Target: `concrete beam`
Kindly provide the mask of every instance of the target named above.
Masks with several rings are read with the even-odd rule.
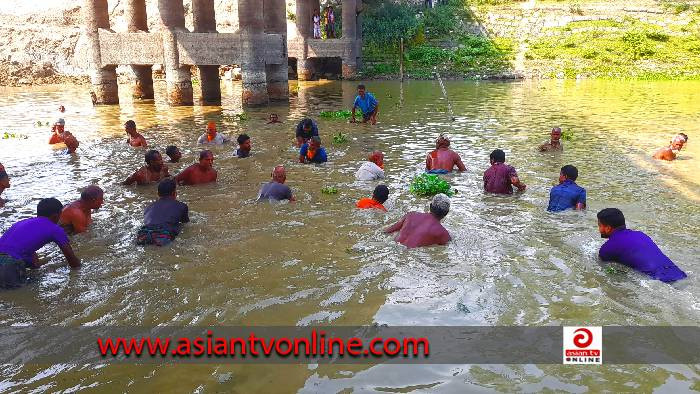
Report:
[[[110,29],[109,17],[109,13],[107,0],[85,0],[83,4],[83,18],[85,22],[85,32],[88,42],[90,78],[91,78],[93,103],[95,105],[108,104],[117,104],[119,103],[116,67],[102,67],[102,59],[100,45],[99,33],[100,29]]]

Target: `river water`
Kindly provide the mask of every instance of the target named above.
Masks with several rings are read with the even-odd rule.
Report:
[[[71,239],[85,266],[70,273],[55,246],[43,250],[52,263],[33,274],[30,286],[0,293],[0,325],[369,325],[697,325],[700,320],[700,208],[699,82],[447,82],[456,118],[450,121],[438,82],[372,82],[367,85],[381,103],[377,127],[322,120],[318,123],[330,158],[325,166],[300,165],[292,145],[294,125],[301,117],[349,107],[355,93],[353,82],[300,83],[299,93],[287,104],[245,111],[251,119],[240,120],[240,85],[223,85],[224,106],[170,108],[158,99],[154,104],[132,104],[123,86],[121,106],[93,108],[86,87],[13,88],[0,90],[4,130],[28,135],[29,139],[0,140],[0,157],[13,183],[3,196],[10,201],[0,212],[0,231],[33,214],[39,198],[53,196],[68,204],[88,184],[98,184],[106,190],[105,205],[95,215],[90,232]],[[356,392],[461,391],[667,391],[700,390],[700,368],[690,365],[568,367],[553,365],[445,365],[405,366],[209,365],[81,367],[57,366],[2,366],[0,391],[55,391],[64,390],[208,392],[337,392],[348,388]],[[213,185],[178,188],[179,199],[189,204],[192,221],[171,247],[143,249],[133,244],[146,205],[156,197],[154,187],[125,187],[118,184],[143,163],[143,152],[126,146],[122,123],[133,118],[152,147],[180,146],[185,158],[169,168],[172,174],[194,161],[199,149],[194,142],[210,119],[232,137],[244,131],[252,136],[254,156],[246,160],[235,159],[232,145],[214,149],[220,181]],[[409,210],[426,210],[427,202],[408,193],[409,181],[423,168],[425,155],[440,132],[448,133],[469,171],[448,178],[458,191],[444,224],[454,239],[447,247],[406,250],[380,231]],[[595,212],[611,205],[624,210],[629,227],[647,232],[690,277],[679,289],[632,272],[608,273],[595,256],[602,241],[597,232]],[[370,194],[376,184],[355,182],[353,173],[374,148],[385,152],[386,183],[391,191],[388,214],[353,210],[354,201]],[[483,194],[481,181],[491,149],[502,148],[529,188],[524,194],[503,198]],[[587,212],[546,213],[548,193],[565,163],[579,167],[579,184],[588,189]],[[297,204],[255,204],[258,189],[276,163],[288,166],[288,182],[299,200]],[[54,121],[58,104],[66,105],[66,127],[82,141],[77,155],[70,156],[48,147],[49,127],[35,127],[36,121]],[[680,130],[691,136],[679,159],[670,163],[653,161],[650,155]],[[563,153],[543,154],[534,151],[555,124],[574,132]],[[351,142],[333,146],[331,134],[347,133]],[[278,113],[285,124],[264,125],[270,111]],[[323,186],[336,186],[338,195],[322,195]]]

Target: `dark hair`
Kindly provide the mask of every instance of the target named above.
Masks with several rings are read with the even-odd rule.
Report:
[[[173,179],[169,178],[167,178],[159,182],[157,189],[158,190],[158,194],[160,197],[164,197],[171,196],[176,190],[176,183]]]
[[[54,198],[45,198],[40,201],[37,206],[37,216],[42,217],[49,217],[55,214],[60,214],[63,208],[63,204],[58,200]]]
[[[568,179],[573,181],[577,181],[576,180],[578,176],[578,171],[576,167],[572,165],[566,165],[561,168],[561,174],[563,174]]]
[[[211,150],[204,150],[200,152],[199,159],[200,160],[204,159],[207,156],[212,156],[213,158],[213,154]]]
[[[174,155],[177,151],[178,150],[177,146],[173,145],[171,145],[167,147],[165,152],[166,152],[167,155],[170,156]]]
[[[435,204],[431,203],[430,206],[430,210],[431,214],[432,214],[439,219],[441,219],[445,217],[449,212],[449,208],[446,209],[443,207],[436,206]]]
[[[688,136],[684,133],[679,133],[679,135],[683,136],[685,140],[686,144],[688,141]]]
[[[125,128],[136,128],[136,125],[134,121],[132,120],[128,120],[124,125]]]
[[[365,85],[363,84],[359,84],[357,87],[358,91],[360,89],[366,89]]]
[[[383,185],[380,185],[376,186],[373,192],[373,199],[383,204],[388,198],[389,194],[389,190],[387,186],[382,184]]]
[[[240,145],[246,142],[246,141],[250,139],[250,137],[246,134],[241,134],[237,137],[237,141],[239,145]]]
[[[0,170],[0,180],[8,177],[8,176],[7,172],[3,171],[5,170]]]
[[[302,127],[305,128],[313,128],[313,123],[312,119],[308,118],[306,118],[302,120]]]
[[[150,150],[146,152],[145,156],[145,160],[146,164],[148,164],[154,160],[155,160],[156,156],[156,155],[160,155],[160,152],[156,150]]]
[[[94,200],[104,195],[104,192],[100,187],[93,185],[84,189],[81,193],[81,200]]]
[[[606,208],[597,213],[597,217],[600,223],[616,228],[625,227],[625,219],[623,213],[619,209],[615,208]]]
[[[490,160],[494,162],[498,162],[503,163],[505,162],[505,153],[504,151],[500,149],[495,149],[497,150],[492,151],[490,155]]]

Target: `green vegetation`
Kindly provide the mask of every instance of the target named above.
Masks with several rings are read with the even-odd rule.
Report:
[[[410,192],[418,196],[425,197],[429,197],[441,193],[451,196],[455,193],[448,182],[436,175],[432,174],[421,174],[413,179],[409,189]]]
[[[360,72],[366,77],[393,76],[399,73],[400,40],[404,39],[404,71],[410,78],[431,79],[436,71],[447,77],[477,77],[484,74],[501,73],[510,69],[510,63],[514,56],[514,45],[509,39],[492,40],[471,33],[464,23],[473,19],[464,0],[451,0],[446,4],[430,9],[399,3],[381,2],[369,8],[363,20],[363,53],[365,60],[365,66]]]
[[[350,110],[340,110],[338,111],[324,111],[320,112],[319,117],[324,119],[345,120],[350,119],[352,115]],[[361,114],[361,111],[358,110]]]
[[[348,142],[349,140],[345,134],[342,134],[342,132],[337,133],[339,134],[333,136],[333,143],[336,144],[343,144]]]
[[[553,35],[541,38],[532,43],[526,55],[527,59],[534,61],[533,67],[538,67],[538,61],[546,77],[575,78],[579,77],[657,79],[700,79],[700,31],[697,20],[680,30],[683,34],[671,34],[654,25],[627,18],[621,22],[603,21],[578,22],[570,23],[567,27],[552,29]]]
[[[43,123],[42,121],[37,121],[35,125],[37,127],[50,126],[50,122]]]
[[[324,194],[330,194],[328,195],[336,194],[338,193],[338,189],[336,187],[332,186],[326,186],[322,188],[321,191]]]
[[[563,130],[561,134],[561,139],[565,141],[573,141],[574,139],[574,134],[573,130]]]
[[[27,136],[23,134],[18,134],[14,133],[4,132],[2,139],[28,139],[28,136]]]

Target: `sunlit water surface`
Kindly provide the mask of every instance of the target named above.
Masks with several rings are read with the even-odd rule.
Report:
[[[0,211],[0,231],[33,214],[39,198],[53,196],[66,203],[78,198],[80,188],[98,183],[107,195],[89,233],[71,238],[85,267],[70,273],[55,246],[43,250],[52,263],[33,274],[30,286],[0,293],[0,325],[365,325],[373,323],[395,325],[697,325],[700,320],[700,243],[700,142],[700,84],[696,82],[544,82],[512,83],[447,82],[457,120],[450,120],[437,82],[370,82],[369,88],[381,102],[380,123],[375,127],[320,120],[319,124],[330,158],[323,166],[298,165],[292,144],[294,124],[303,117],[350,106],[355,84],[334,82],[304,83],[288,104],[247,111],[251,120],[240,122],[240,85],[224,85],[224,106],[170,108],[158,99],[155,104],[132,104],[123,85],[121,106],[92,108],[86,87],[4,89],[0,98],[4,131],[26,133],[28,140],[0,140],[0,158],[11,177],[13,187],[4,193],[8,205]],[[72,367],[8,366],[1,368],[0,391],[28,390],[41,391],[75,390],[209,392],[231,391],[334,392],[349,388],[357,392],[429,390],[441,391],[648,391],[656,388],[670,393],[700,388],[698,366],[605,366],[601,367],[438,365],[414,366],[200,365],[132,366]],[[126,146],[122,123],[133,118],[153,148],[178,144],[185,155],[182,163],[169,166],[173,174],[194,161],[199,150],[194,141],[211,119],[229,136],[246,132],[252,136],[254,155],[239,161],[230,145],[214,149],[220,180],[214,185],[178,188],[179,198],[189,204],[192,221],[171,247],[144,249],[133,244],[146,205],[155,198],[155,187],[125,187],[118,184],[143,163],[143,151]],[[448,133],[469,171],[448,178],[459,191],[444,222],[454,240],[446,247],[406,250],[380,231],[409,210],[426,210],[427,202],[408,193],[409,181],[422,170],[425,155],[440,132]],[[623,209],[631,228],[645,230],[690,277],[679,289],[631,272],[608,274],[595,255],[602,242],[597,232],[595,212],[611,205]],[[386,183],[392,192],[387,213],[355,211],[353,203],[370,194],[376,183],[355,182],[353,175],[370,150],[386,152]],[[503,198],[483,194],[481,181],[491,149],[502,148],[529,188],[525,194]],[[579,167],[579,184],[588,189],[588,212],[546,213],[548,193],[565,163]],[[288,182],[299,199],[298,204],[255,204],[256,193],[277,163],[288,167]],[[58,104],[65,104],[67,128],[82,141],[77,155],[70,156],[47,146],[49,127],[35,128],[36,121],[54,121]],[[542,154],[534,151],[555,124],[575,132],[562,154]],[[682,129],[691,139],[676,162],[652,161],[651,154]],[[331,135],[340,132],[350,135],[350,144],[333,145]],[[285,124],[264,125],[269,112],[277,112]],[[337,186],[338,195],[322,195],[323,186]]]

